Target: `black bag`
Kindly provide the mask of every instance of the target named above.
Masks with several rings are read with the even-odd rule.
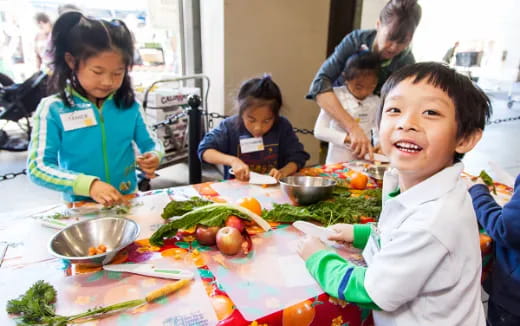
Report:
[[[47,74],[43,72],[37,72],[21,84],[14,84],[0,89],[0,119],[12,121],[16,122],[22,118],[29,118],[36,109],[41,99],[47,95],[46,86]]]

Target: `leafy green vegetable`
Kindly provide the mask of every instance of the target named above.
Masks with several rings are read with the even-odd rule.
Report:
[[[65,326],[70,322],[78,320],[89,320],[103,317],[105,314],[135,307],[152,302],[156,299],[156,293],[167,295],[172,293],[189,281],[183,280],[177,282],[179,284],[169,284],[158,290],[152,292],[142,299],[131,300],[103,307],[97,307],[93,309],[89,309],[85,312],[69,316],[62,316],[55,313],[54,303],[56,300],[57,293],[53,286],[40,279],[28,289],[26,293],[17,298],[8,301],[6,309],[8,313],[20,315],[20,318],[15,321],[19,325],[42,325]]]
[[[29,324],[48,323],[52,321],[56,317],[54,305],[53,305],[56,300],[56,296],[57,294],[54,288],[49,284],[41,280],[33,284],[25,294],[16,299],[9,300],[7,303],[6,309],[8,313],[17,314],[22,316],[22,321]],[[59,322],[57,325],[61,325]]]
[[[335,192],[332,200],[326,201],[322,201],[306,206],[293,206],[289,204],[274,204],[270,211],[264,211],[262,217],[267,220],[290,223],[299,220],[315,220],[327,226],[328,225],[339,223],[357,223],[362,215],[376,218],[380,215],[381,209],[381,190],[366,190],[358,197],[353,197],[343,192]]]
[[[487,186],[492,188],[493,193],[496,195],[496,187],[493,180],[485,171],[486,170],[482,170],[479,175],[479,176],[482,180]]]
[[[162,226],[151,236],[149,240],[152,245],[159,246],[163,245],[163,239],[175,236],[179,228],[180,229],[186,229],[194,226],[200,224],[207,226],[222,226],[231,214],[250,221],[250,217],[246,214],[226,204],[217,204],[213,203],[208,205],[196,208],[185,213],[177,219],[175,219]],[[163,211],[163,219],[165,214]]]
[[[333,193],[333,200],[320,202],[307,206],[293,206],[289,204],[274,204],[271,210],[262,212],[262,217],[267,220],[279,222],[291,223],[297,220],[314,220],[326,225],[338,223],[354,223],[358,221],[360,216],[378,217],[381,210],[381,190],[368,190],[363,192],[360,197],[351,197],[349,191],[344,188],[336,187]],[[180,229],[186,229],[200,224],[207,226],[222,226],[230,215],[235,215],[244,219],[255,219],[244,212],[242,208],[235,205],[225,204],[218,204],[193,196],[189,201],[171,201],[164,209],[162,216],[165,220],[174,216],[181,216],[158,228],[149,239],[150,243],[155,246],[160,246],[164,244],[164,239],[174,237]],[[262,227],[261,222],[267,225],[266,221],[256,221]]]
[[[167,205],[164,209],[162,215],[161,215],[163,219],[168,219],[175,216],[181,216],[189,212],[195,208],[208,205],[213,202],[195,196],[185,201],[177,201],[173,200],[169,203]]]
[[[295,206],[288,204],[273,204],[273,208],[270,210],[264,210],[262,213],[262,217],[267,220],[284,223],[291,223],[297,220],[320,220],[320,217],[312,213],[307,207],[303,206]]]
[[[67,211],[65,212],[57,212],[49,216],[49,218],[60,220],[61,219],[67,219],[71,217],[71,213]]]

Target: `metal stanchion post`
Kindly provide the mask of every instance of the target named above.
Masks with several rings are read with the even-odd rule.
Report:
[[[200,98],[196,95],[192,95],[188,100],[188,105],[191,107],[188,109],[189,131],[189,139],[188,146],[189,154],[188,158],[189,170],[189,183],[192,184],[200,183],[202,180],[201,163],[198,158],[197,151],[200,140],[201,132],[201,112],[200,108],[201,102]]]

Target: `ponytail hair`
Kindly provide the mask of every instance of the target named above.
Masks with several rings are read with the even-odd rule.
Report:
[[[122,56],[126,69],[121,87],[115,92],[114,101],[119,108],[128,108],[135,102],[135,95],[131,85],[131,81],[128,73],[133,64],[134,45],[131,33],[123,22],[118,20],[107,21],[87,18],[78,12],[70,11],[61,15],[54,25],[52,32],[52,40],[54,56],[53,64],[54,70],[51,77],[50,92],[57,92],[67,107],[72,105],[68,99],[65,90],[69,82],[81,95],[87,95],[75,77],[76,72],[80,63],[104,51],[118,51]],[[65,59],[65,53],[70,53],[75,60],[75,67],[71,70]]]
[[[238,111],[239,116],[242,116],[246,109],[255,107],[266,106],[270,107],[274,115],[276,120],[278,119],[283,102],[281,92],[279,87],[272,79],[270,75],[266,74],[264,76],[250,79],[243,83],[241,86],[237,97]]]
[[[418,25],[421,18],[422,11],[420,6],[417,2],[417,0],[390,0],[381,11],[379,17],[379,21],[384,25],[389,26],[389,40],[404,43],[407,39],[411,39],[415,30]]]

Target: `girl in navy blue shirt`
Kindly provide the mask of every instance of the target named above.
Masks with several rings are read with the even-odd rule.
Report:
[[[309,157],[293,130],[292,126],[288,120],[280,115],[280,111],[282,104],[282,96],[279,88],[269,75],[262,78],[253,78],[242,84],[237,97],[238,113],[222,121],[219,126],[207,133],[198,148],[198,154],[201,160],[213,164],[224,164],[225,180],[230,178],[229,170],[231,167],[236,178],[242,181],[248,180],[250,171],[269,175],[279,179],[292,174],[304,166]]]

